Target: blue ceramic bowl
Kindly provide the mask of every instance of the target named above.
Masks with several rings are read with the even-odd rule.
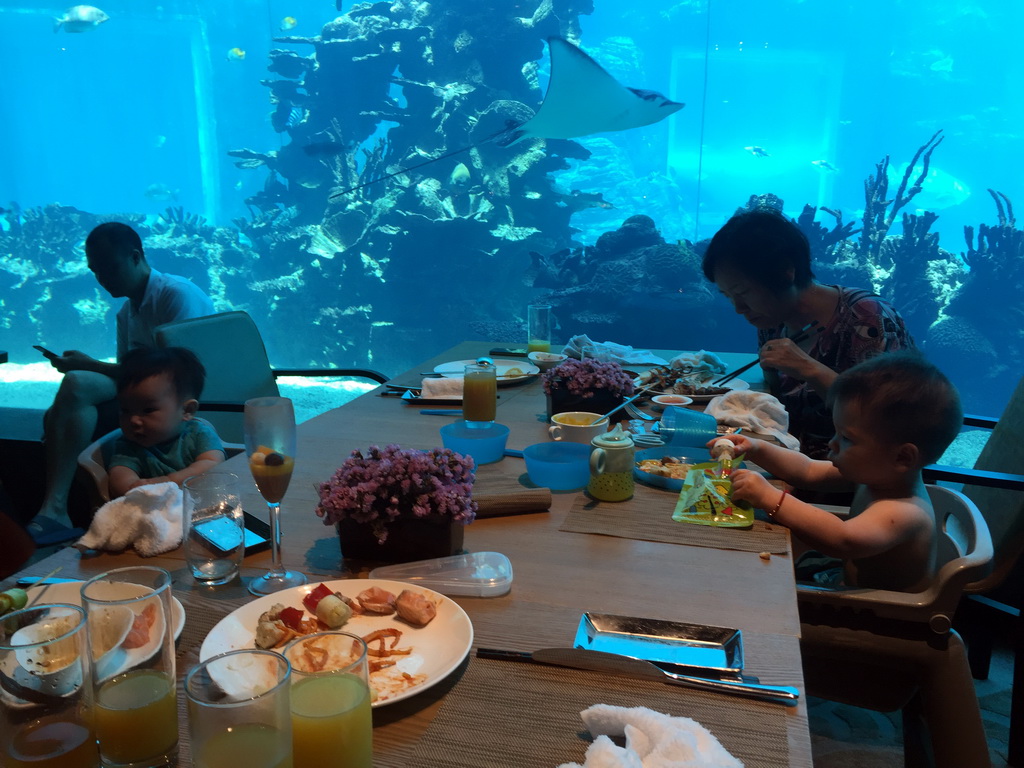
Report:
[[[464,421],[457,421],[446,425],[440,429],[444,447],[463,455],[472,456],[477,466],[502,460],[510,428],[502,424],[492,423],[484,427],[468,427]]]
[[[525,448],[523,453],[529,478],[535,485],[557,491],[566,491],[583,489],[590,481],[590,458],[592,447],[588,444],[560,441],[534,444]]]

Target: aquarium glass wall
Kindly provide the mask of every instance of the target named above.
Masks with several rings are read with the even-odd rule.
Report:
[[[82,240],[94,225],[115,218],[139,229],[154,268],[194,279],[222,309],[245,309],[256,319],[276,366],[369,366],[393,375],[463,339],[523,343],[526,304],[543,298],[553,304],[559,342],[578,334],[649,348],[755,350],[755,333],[705,281],[698,266],[707,239],[739,208],[771,205],[798,221],[810,239],[820,280],[875,289],[903,313],[917,342],[959,384],[968,410],[999,413],[1021,374],[1024,243],[1012,204],[1021,201],[1024,59],[1013,54],[1024,11],[1018,0],[681,0],[450,0],[355,3],[325,0],[98,0],[100,7],[0,1],[0,44],[5,64],[0,182],[0,346],[11,358],[0,370],[6,406],[49,395],[56,380],[31,345],[113,356],[115,306],[86,269]],[[512,138],[506,129],[529,120],[560,73],[551,69],[546,39],[555,35],[578,45],[620,83],[687,104],[654,124],[575,138]],[[563,69],[560,92],[578,100],[572,108],[551,110],[549,132],[582,120],[602,101],[601,85],[586,71]],[[49,378],[50,385],[17,386],[16,382]]]

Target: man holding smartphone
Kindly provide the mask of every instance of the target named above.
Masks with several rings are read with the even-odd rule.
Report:
[[[100,285],[114,298],[128,298],[116,315],[117,360],[132,349],[155,346],[155,329],[165,323],[213,314],[215,310],[212,302],[201,289],[185,278],[161,273],[151,268],[145,258],[141,238],[131,227],[119,222],[108,222],[95,227],[85,241],[87,263]],[[119,364],[100,361],[78,350],[69,350],[60,355],[41,349],[54,368],[65,374],[51,407],[44,416],[44,443],[47,473],[47,488],[39,516],[63,523],[68,519],[67,504],[79,454],[92,440],[102,413],[110,420],[109,429],[116,427],[116,379]],[[28,526],[39,542],[44,528],[38,521]]]

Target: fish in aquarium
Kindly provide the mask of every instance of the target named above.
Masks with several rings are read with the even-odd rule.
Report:
[[[551,76],[543,102],[534,115],[523,123],[501,130],[480,143],[494,142],[500,146],[510,146],[527,139],[572,139],[599,133],[623,131],[654,124],[681,110],[686,104],[671,100],[655,91],[624,86],[591,57],[575,45],[559,37],[548,37]],[[479,146],[471,145],[430,160],[366,182],[332,195],[333,200],[364,187]]]
[[[772,156],[762,147],[757,145],[753,145],[744,147],[745,150],[749,152],[756,157],[768,157]]]
[[[814,165],[821,170],[831,172],[836,172],[839,170],[835,166],[826,160],[819,159],[811,161],[811,164]]]
[[[244,50],[239,47],[234,47],[229,50],[227,54],[227,59],[234,61],[244,61],[246,54],[245,50]]]
[[[144,192],[144,196],[151,200],[163,202],[173,201],[177,201],[180,190],[176,189],[171,189],[168,185],[161,183],[153,183],[148,186]]]
[[[295,17],[289,16],[285,16],[282,20],[280,27],[280,31],[289,31],[294,30],[298,23]]]
[[[105,12],[96,7],[88,5],[76,5],[67,9],[62,17],[55,19],[54,32],[58,32],[62,29],[68,33],[83,33],[94,29],[111,18]]]

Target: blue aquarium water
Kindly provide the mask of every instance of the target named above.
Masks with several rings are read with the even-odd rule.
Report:
[[[824,282],[872,288],[899,307],[920,347],[953,378],[969,411],[1000,412],[1024,368],[1020,294],[1024,279],[1024,242],[1012,205],[1024,202],[1022,58],[1014,54],[1024,15],[1019,0],[780,0],[768,3],[751,0],[449,0],[335,4],[330,0],[98,0],[100,7],[0,1],[0,47],[6,57],[0,145],[6,149],[0,179],[0,345],[12,360],[0,370],[5,406],[44,407],[56,383],[31,345],[113,356],[115,307],[85,267],[82,241],[93,225],[116,218],[140,231],[152,266],[194,280],[224,309],[246,309],[257,321],[276,366],[364,366],[395,374],[463,339],[524,343],[526,305],[542,299],[553,304],[556,342],[577,334],[648,348],[755,350],[755,333],[699,274],[703,244],[738,208],[771,205],[800,221],[813,245],[816,274]],[[575,42],[619,82],[687,104],[668,118],[640,126],[641,96],[621,129],[572,139],[549,138],[568,124],[586,124],[594,104],[608,103],[592,73],[566,65],[551,79],[547,37]],[[577,102],[545,114],[546,141],[526,135],[514,143],[487,140],[534,115],[550,80]],[[412,170],[341,195],[342,191],[404,169]]]

